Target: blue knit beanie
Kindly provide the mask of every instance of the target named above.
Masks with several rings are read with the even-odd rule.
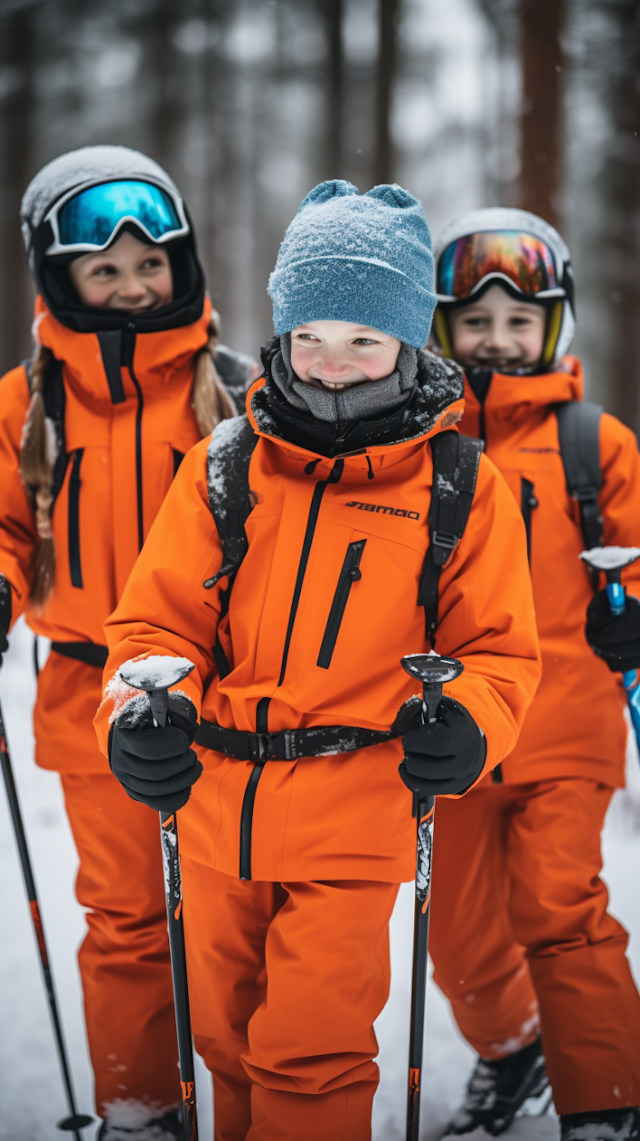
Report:
[[[418,349],[426,345],[436,304],[431,236],[420,202],[398,185],[379,185],[361,196],[354,185],[341,179],[320,183],[306,196],[286,232],[267,288],[273,302],[275,332],[278,336],[310,321],[337,320],[362,324],[392,336]]]

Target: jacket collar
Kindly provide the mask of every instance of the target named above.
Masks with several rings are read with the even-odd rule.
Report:
[[[247,396],[247,411],[250,422],[258,434],[267,437],[297,453],[326,458],[329,454],[332,458],[368,454],[375,455],[414,445],[439,431],[451,428],[461,417],[464,406],[462,370],[452,361],[425,352],[419,353],[418,384],[409,402],[382,419],[355,422],[354,429],[347,434],[342,451],[339,444],[327,450],[325,446],[330,440],[325,426],[289,407],[277,393],[270,374],[271,341],[262,355],[266,373],[254,383]]]
[[[584,382],[582,365],[576,357],[566,356],[556,371],[547,373],[520,377],[494,373],[483,406],[485,415],[494,415],[515,422],[526,419],[531,413],[553,404],[581,400],[584,392]],[[465,399],[470,408],[477,407],[479,403],[467,382],[465,386]]]
[[[79,333],[59,323],[39,295],[36,299],[33,329],[34,341],[48,348],[65,365],[65,380],[79,400],[97,405],[121,403],[125,398],[120,377],[120,366],[124,363],[122,337],[119,331],[103,333]],[[212,309],[209,299],[205,298],[202,312],[198,320],[189,325],[152,333],[131,333],[128,346],[129,355],[137,381],[147,391],[166,386],[207,342]]]

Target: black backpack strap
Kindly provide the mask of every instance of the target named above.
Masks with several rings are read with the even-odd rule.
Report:
[[[65,414],[66,396],[63,378],[63,366],[61,360],[51,357],[44,379],[43,394],[46,418],[51,422],[55,434],[56,456],[53,467],[51,493],[52,497],[51,511],[64,481],[68,460],[65,438]],[[22,362],[26,373],[30,394],[34,393],[31,360]]]
[[[227,576],[228,582],[226,589],[220,592],[221,611],[220,621],[227,615],[233,582],[248,548],[245,523],[253,507],[249,486],[249,464],[258,439],[246,415],[221,422],[214,431],[208,450],[207,465],[209,503],[221,543],[223,556],[221,569],[204,583],[206,589],[212,588],[222,577]],[[213,652],[220,679],[224,678],[231,670],[218,635]]]
[[[603,521],[598,500],[598,494],[602,485],[602,475],[600,459],[599,434],[600,420],[603,410],[600,405],[583,402],[569,402],[555,405],[558,428],[561,457],[563,463],[568,494],[579,503],[581,527],[586,550],[603,545],[604,534]],[[594,580],[597,586],[597,572]]]
[[[472,505],[483,442],[452,431],[444,431],[430,439],[433,461],[433,480],[431,506],[429,516],[430,543],[427,552],[418,598],[425,611],[426,636],[434,648],[438,614],[438,590],[441,570],[457,546],[464,532]]]

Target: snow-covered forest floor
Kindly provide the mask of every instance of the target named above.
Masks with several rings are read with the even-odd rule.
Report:
[[[57,774],[36,769],[32,761],[31,710],[35,687],[32,662],[32,635],[21,622],[14,632],[0,677],[0,694],[34,864],[80,1108],[88,1111],[92,1104],[91,1079],[82,1019],[80,988],[75,953],[84,933],[84,916],[72,893],[77,861],[65,814]],[[66,1112],[60,1078],[18,860],[4,793],[0,793],[0,865],[2,872],[0,939],[0,1140],[5,1141],[51,1141],[60,1136],[53,1123]],[[409,884],[401,892],[391,926],[393,979],[391,998],[377,1025],[382,1079],[374,1108],[374,1141],[401,1141],[403,1129],[410,989],[412,896]],[[611,909],[631,932],[630,955],[636,975],[640,979],[640,895],[637,884],[640,861],[640,769],[635,751],[630,748],[628,789],[615,797],[606,825],[604,844],[606,878],[611,891]],[[423,1137],[433,1141],[459,1099],[472,1062],[472,1052],[460,1038],[443,997],[430,985],[427,1001],[427,1019]],[[555,1119],[520,1118],[507,1136],[525,1141],[552,1141],[557,1135]],[[212,1135],[211,1094],[205,1069],[198,1070],[202,1140],[209,1141]],[[93,1130],[85,1131],[85,1139],[93,1141]]]

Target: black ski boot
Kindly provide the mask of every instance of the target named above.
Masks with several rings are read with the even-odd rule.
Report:
[[[517,1113],[528,1098],[540,1096],[548,1085],[540,1036],[535,1041],[518,1051],[498,1060],[486,1060],[479,1058],[468,1084],[464,1101],[454,1115],[443,1136],[449,1136],[469,1133],[478,1128],[482,1128],[491,1135],[498,1136],[508,1129]]]
[[[186,1141],[182,1120],[182,1109],[169,1111],[161,1117],[148,1120],[144,1125],[127,1127],[104,1121],[97,1134],[96,1141]]]
[[[629,1107],[625,1109],[615,1109],[560,1115],[561,1141],[640,1141],[640,1107]]]

